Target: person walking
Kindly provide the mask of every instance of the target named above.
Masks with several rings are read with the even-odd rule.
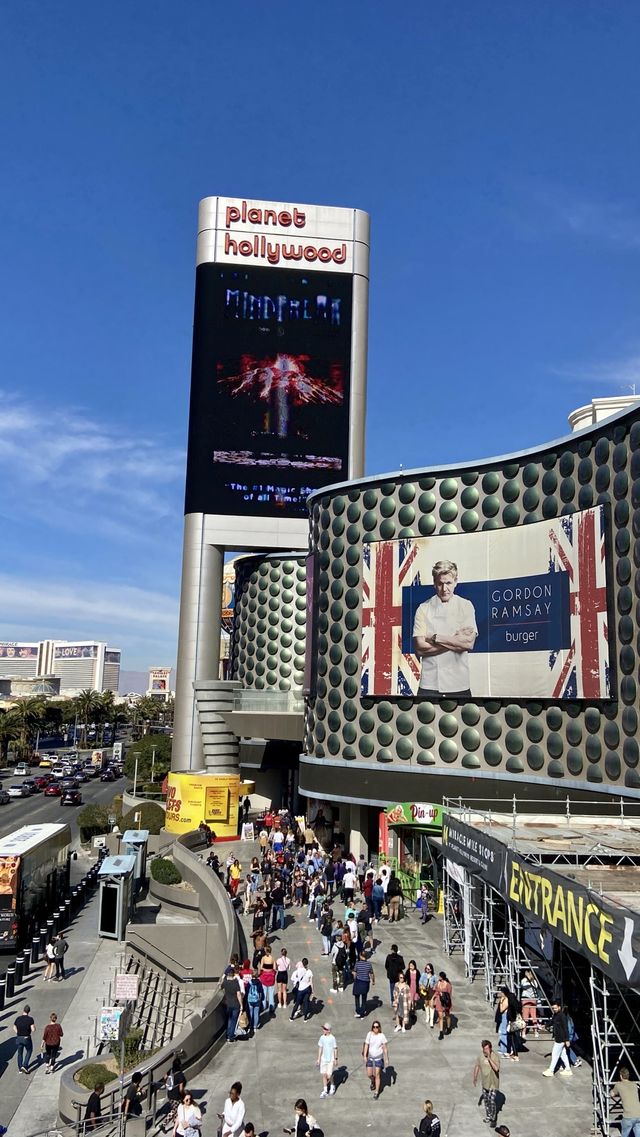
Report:
[[[343,974],[345,965],[347,962],[347,953],[340,935],[334,942],[331,952],[332,986],[330,989],[331,993],[344,992],[344,983]]]
[[[424,969],[419,978],[419,992],[423,1001],[423,1007],[425,1011],[425,1025],[433,1029],[434,1024],[435,1010],[433,1003],[433,997],[437,979],[435,973],[433,964],[427,962]]]
[[[524,1034],[526,1035],[529,1030],[533,1030],[535,1038],[539,1038],[539,1024],[537,1016],[538,989],[535,974],[530,968],[524,971],[520,987],[520,991],[522,1007],[522,1013],[525,1024]]]
[[[375,986],[375,976],[372,964],[366,957],[364,946],[359,953],[359,957],[355,964],[354,971],[353,988],[352,988],[355,1001],[355,1018],[365,1018],[367,1013],[367,1000],[371,984]]]
[[[414,1131],[415,1137],[441,1137],[441,1127],[440,1120],[434,1112],[431,1100],[427,1099],[424,1103],[424,1116]]]
[[[226,1037],[228,1042],[235,1042],[236,1029],[239,1016],[243,1008],[244,988],[238,973],[237,967],[234,963],[223,978],[221,983],[226,1013]]]
[[[122,1113],[126,1119],[135,1116],[140,1116],[142,1113],[141,1092],[141,1085],[143,1077],[141,1072],[137,1071],[132,1074],[130,1083],[124,1095],[122,1102]],[[180,1137],[183,1137],[183,1133],[178,1130],[174,1129],[174,1132],[180,1132]]]
[[[241,1082],[234,1082],[230,1088],[228,1096],[224,1104],[223,1113],[218,1115],[221,1122],[220,1137],[240,1137],[244,1124],[246,1109],[241,1097],[242,1087]]]
[[[86,1105],[84,1119],[84,1133],[87,1134],[100,1127],[102,1114],[101,1109],[101,1096],[104,1092],[104,1083],[98,1082],[95,1086],[94,1090],[90,1095]]]
[[[393,1006],[395,1017],[396,1025],[394,1029],[394,1033],[403,1032],[407,1032],[407,1023],[411,1023],[411,1012],[412,1008],[411,991],[409,984],[406,981],[404,972],[400,972],[394,989]]]
[[[32,1036],[35,1029],[35,1022],[30,1013],[30,1004],[25,1004],[22,1014],[16,1017],[13,1028],[16,1036],[16,1057],[18,1070],[28,1075],[33,1046]]]
[[[405,979],[410,988],[411,994],[411,1020],[417,1019],[416,1010],[419,993],[418,987],[419,981],[419,974],[415,960],[411,959],[408,964],[405,974]]]
[[[242,873],[241,865],[238,859],[234,859],[229,867],[229,890],[232,898],[236,897],[240,880]]]
[[[285,1008],[287,1004],[289,972],[291,966],[291,962],[286,949],[282,948],[279,956],[276,962],[276,999],[278,1007]]]
[[[491,1041],[484,1039],[481,1044],[481,1054],[476,1062],[473,1072],[473,1084],[475,1088],[480,1075],[482,1091],[481,1098],[485,1108],[485,1122],[495,1130],[497,1113],[497,1095],[499,1088],[500,1060],[497,1054],[493,1053]]]
[[[45,946],[45,955],[46,965],[43,974],[43,981],[51,981],[56,973],[55,944],[56,937],[52,934]]]
[[[440,971],[434,990],[432,1002],[434,1006],[435,1014],[437,1014],[440,1028],[438,1039],[442,1041],[446,1034],[451,1034],[452,990],[452,985],[444,971]]]
[[[276,964],[270,948],[270,946],[260,962],[258,972],[260,981],[264,989],[264,993],[266,1002],[266,1009],[271,1017],[276,1013],[275,1007]]]
[[[199,1131],[202,1123],[202,1114],[200,1109],[195,1102],[190,1091],[186,1091],[183,1100],[178,1106],[173,1133],[175,1137],[184,1137],[189,1129]]]
[[[395,985],[401,972],[404,972],[405,965],[403,957],[399,953],[397,944],[392,944],[391,949],[385,960],[385,969],[389,983],[390,999],[391,1004],[393,1005]]]
[[[319,1097],[324,1098],[335,1094],[335,1085],[333,1081],[333,1075],[337,1061],[338,1053],[338,1047],[336,1039],[331,1030],[330,1022],[324,1022],[322,1029],[322,1034],[318,1041],[318,1054],[316,1064],[320,1071],[323,1082],[323,1089]]]
[[[373,884],[371,892],[372,920],[375,925],[380,922],[385,896],[382,879],[379,875]]]
[[[57,937],[54,946],[56,977],[56,981],[65,981],[66,975],[64,959],[69,946],[68,942],[65,937],[63,932],[60,932]]]
[[[271,902],[271,931],[275,931],[277,925],[282,932],[285,928],[285,892],[282,879],[278,874],[275,878],[270,894]]]
[[[389,916],[389,923],[400,921],[400,912],[403,893],[400,881],[392,869],[389,877],[386,892]]]
[[[52,1013],[48,1022],[43,1031],[42,1044],[43,1053],[45,1053],[47,1063],[45,1072],[48,1074],[53,1073],[59,1052],[62,1038],[64,1033],[62,1027],[58,1021],[56,1013]]]
[[[568,1054],[571,1044],[568,1025],[566,1016],[562,1010],[561,1005],[558,999],[551,1001],[552,1017],[550,1027],[553,1043],[549,1067],[543,1071],[543,1076],[553,1078],[558,1062],[562,1062],[563,1068],[559,1072],[561,1076],[569,1077],[573,1076],[570,1067]]]
[[[381,1079],[385,1066],[389,1064],[388,1041],[382,1030],[380,1022],[376,1019],[372,1024],[371,1030],[367,1033],[362,1050],[365,1067],[365,1072],[370,1082],[370,1088],[374,1096],[374,1101],[379,1098],[381,1091]]]
[[[316,1119],[309,1113],[307,1104],[305,1099],[300,1098],[296,1100],[294,1108],[294,1125],[283,1129],[283,1133],[295,1135],[293,1137],[312,1137],[313,1131],[317,1129],[318,1125]]]
[[[264,989],[259,976],[258,972],[254,970],[246,990],[246,997],[247,1009],[249,1020],[249,1034],[251,1038],[260,1028],[260,1019],[262,1007],[264,1000]]]
[[[302,1010],[305,1022],[311,1017],[310,1010],[310,1001],[313,991],[313,972],[309,969],[307,957],[303,957],[296,967],[292,977],[295,995],[290,1021],[294,1020]]]
[[[355,866],[349,861],[345,870],[342,882],[343,899],[346,906],[353,904],[356,884],[356,879]]]
[[[614,1101],[622,1105],[621,1130],[621,1137],[640,1137],[639,1083],[630,1079],[630,1073],[628,1067],[622,1066],[619,1070],[619,1081],[612,1086],[612,1094]]]

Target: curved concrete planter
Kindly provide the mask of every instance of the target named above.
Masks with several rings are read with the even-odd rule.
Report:
[[[184,889],[179,885],[166,885],[154,880],[150,874],[149,881],[149,894],[161,902],[179,908],[198,911],[200,902],[198,890],[192,892]]]

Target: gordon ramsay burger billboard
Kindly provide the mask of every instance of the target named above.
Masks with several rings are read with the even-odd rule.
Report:
[[[353,209],[216,197],[200,203],[186,497],[186,512],[239,518],[306,517],[306,498],[311,491],[355,475],[361,462],[364,404],[369,237],[368,215]]]

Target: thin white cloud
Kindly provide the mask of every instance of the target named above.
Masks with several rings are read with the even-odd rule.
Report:
[[[614,360],[597,362],[584,362],[559,366],[551,369],[552,374],[576,382],[593,384],[616,389],[616,393],[627,395],[638,393],[640,399],[640,354],[632,354],[626,357]]]
[[[585,200],[576,200],[559,206],[559,215],[571,231],[580,236],[602,240],[629,250],[640,249],[640,217],[626,204],[619,202],[600,202]]]
[[[172,662],[175,657],[178,616],[178,601],[176,596],[135,586],[97,581],[69,580],[59,581],[37,577],[19,579],[7,573],[0,573],[0,594],[2,611],[1,638],[8,640],[38,640],[42,638],[89,639],[103,640],[123,649],[123,667],[147,667],[153,655]]]
[[[139,539],[145,522],[156,523],[178,517],[184,477],[184,451],[144,432],[135,433],[118,422],[97,422],[79,410],[31,404],[16,394],[0,390],[0,481],[3,485],[2,510],[5,515],[29,516],[43,523],[86,533],[117,529],[125,537]]]
[[[536,240],[568,234],[585,241],[604,243],[624,251],[635,252],[640,250],[640,214],[634,200],[589,198],[569,187],[533,177],[515,185],[506,206],[511,222],[519,235],[528,240]]]

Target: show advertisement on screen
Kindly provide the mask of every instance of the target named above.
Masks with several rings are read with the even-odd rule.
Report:
[[[492,698],[605,699],[612,695],[607,607],[605,542],[606,518],[603,506],[516,529],[500,529],[472,534],[444,535],[366,544],[363,553],[363,613],[361,694],[411,696],[429,698]]]
[[[190,429],[185,512],[264,516],[306,516],[306,497],[312,490],[348,477],[350,368],[352,308],[352,276],[342,273],[206,263],[197,268]]]

